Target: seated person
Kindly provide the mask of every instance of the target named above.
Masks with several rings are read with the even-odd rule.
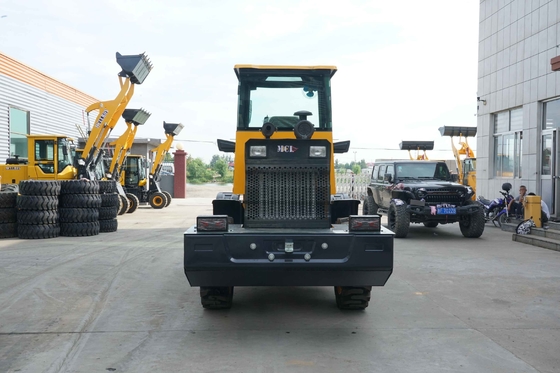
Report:
[[[521,185],[519,191],[519,195],[514,199],[510,201],[508,207],[508,211],[509,215],[516,216],[520,216],[522,217],[524,213],[523,209],[523,205],[527,191],[526,187],[523,185]]]

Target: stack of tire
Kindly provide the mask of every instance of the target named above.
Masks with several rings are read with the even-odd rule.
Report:
[[[59,205],[60,235],[63,236],[73,237],[98,235],[100,231],[99,216],[99,209],[101,205],[101,198],[99,194],[99,184],[97,181],[81,180],[67,180],[61,182]]]
[[[24,180],[19,183],[19,194],[17,197],[17,234],[20,239],[41,239],[58,237],[60,235],[59,216],[58,214],[59,196],[61,189],[61,183],[56,181],[28,180]]]
[[[124,208],[122,205],[122,200],[117,192],[116,182],[113,180],[108,180],[104,181],[99,181],[99,190],[101,201],[101,206],[99,209],[99,216],[100,232],[105,233],[117,231],[118,226],[117,213]],[[128,202],[126,205],[126,209],[128,209]]]
[[[0,238],[6,238],[17,237],[17,210],[16,205],[18,192],[10,190],[2,190],[0,193]]]

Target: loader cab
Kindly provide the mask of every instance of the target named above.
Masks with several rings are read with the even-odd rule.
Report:
[[[74,154],[72,147],[73,141],[64,136],[38,135],[28,135],[28,155],[30,155],[29,163],[31,167],[29,176],[33,179],[43,179],[47,180],[58,179],[65,180],[74,178],[76,174],[76,170],[74,166]]]
[[[307,154],[315,146],[317,141],[323,141],[320,147],[326,149],[324,162],[329,171],[334,170],[331,99],[331,80],[337,69],[333,66],[277,66],[235,65],[234,70],[238,79],[237,131],[235,141],[218,140],[218,147],[222,151],[235,153],[235,166],[233,193],[241,195],[245,194],[247,177],[246,173],[249,163],[257,161],[260,156],[263,162],[271,161],[278,156],[291,154],[292,159],[284,161],[293,164],[304,164],[310,160]],[[330,193],[335,194],[334,171],[330,177]],[[252,149],[257,152],[265,146],[271,147],[267,154],[252,154]],[[334,153],[338,148],[334,145]]]
[[[126,158],[123,170],[125,179],[124,182],[126,187],[141,187],[145,185],[147,180],[147,175],[146,168],[147,170],[146,158],[138,155],[130,155]]]

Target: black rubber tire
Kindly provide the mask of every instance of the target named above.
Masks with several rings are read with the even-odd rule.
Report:
[[[99,221],[100,225],[100,233],[104,233],[113,232],[117,231],[118,227],[118,220],[116,219],[110,219],[108,220],[101,220]]]
[[[480,207],[477,212],[472,214],[468,216],[468,219],[462,220],[459,222],[460,230],[464,237],[469,238],[479,238],[483,234],[485,226],[485,219],[484,212],[482,207]],[[467,205],[477,205],[475,201],[467,201]]]
[[[126,193],[126,197],[128,198],[129,203],[129,207],[127,211],[125,212],[129,213],[132,213],[136,211],[139,205],[139,200],[137,196],[131,193]]]
[[[17,222],[17,209],[12,207],[13,208],[0,208],[0,224],[3,223],[13,223]]]
[[[118,209],[117,205],[112,207],[101,207],[98,209],[99,215],[98,220],[102,221],[103,220],[108,220],[115,219],[117,216]]]
[[[101,199],[101,207],[113,207],[118,206],[119,202],[119,195],[114,193],[112,194],[102,194],[100,195]]]
[[[20,239],[39,239],[54,238],[59,236],[61,230],[59,224],[38,224],[36,225],[18,225],[17,230],[18,234],[17,234]]]
[[[423,223],[425,227],[429,228],[433,228],[437,227],[439,223],[437,222],[425,222]]]
[[[363,215],[376,215],[378,212],[378,206],[375,202],[373,196],[369,195],[365,198],[364,202],[363,211]]]
[[[65,208],[97,208],[101,207],[101,196],[98,194],[64,194],[60,196],[60,207]]]
[[[11,208],[16,207],[17,201],[18,192],[6,191],[2,191],[4,192],[0,192],[0,208]]]
[[[511,222],[512,218],[504,213],[505,214],[500,215],[497,220],[499,227],[502,227],[504,224],[509,223]]]
[[[334,288],[337,307],[343,310],[363,310],[368,307],[371,296],[371,286],[359,287],[335,286]]]
[[[59,200],[57,196],[35,196],[19,195],[17,198],[17,208],[20,210],[56,210],[59,204]]]
[[[231,308],[233,299],[234,287],[200,287],[200,293],[201,303],[203,308],[215,310],[216,309],[227,309]]]
[[[404,238],[408,235],[410,226],[410,215],[406,211],[406,207],[404,204],[398,205],[393,201],[390,204],[388,212],[388,223],[389,229],[395,233],[395,238]]]
[[[100,231],[100,225],[98,220],[93,222],[84,222],[68,223],[64,223],[60,224],[60,235],[70,237],[91,236],[98,235]]]
[[[149,203],[152,208],[156,209],[160,209],[164,208],[167,202],[167,198],[166,197],[163,193],[159,192],[155,192],[149,195]]]
[[[117,191],[116,181],[114,180],[100,180],[102,181],[98,181],[99,185],[99,193],[102,194],[109,194],[116,193]]]
[[[89,222],[93,222],[99,220],[99,209],[95,208],[59,208],[59,223],[70,223]]]
[[[18,225],[50,225],[59,223],[59,215],[57,210],[19,210],[17,213],[17,219]]]
[[[167,200],[167,202],[165,206],[166,207],[167,207],[171,204],[172,198],[172,197],[170,193],[166,191],[162,191],[162,193],[166,196]]]
[[[60,181],[28,180],[22,180],[19,184],[19,193],[23,195],[37,195],[52,196],[56,196],[60,195],[61,185]]]
[[[14,223],[0,223],[0,238],[8,238],[17,237],[17,223],[13,222]]]
[[[118,215],[123,215],[128,211],[130,203],[127,197],[123,195],[118,194],[119,202],[117,206],[118,206]]]
[[[68,194],[99,194],[99,181],[77,180],[66,180],[62,181],[60,195]]]

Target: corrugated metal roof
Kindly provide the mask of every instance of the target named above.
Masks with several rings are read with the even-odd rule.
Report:
[[[4,54],[0,52],[0,73],[16,80],[30,85],[49,93],[73,102],[82,106],[88,106],[93,103],[100,101],[93,97],[55,79]]]

